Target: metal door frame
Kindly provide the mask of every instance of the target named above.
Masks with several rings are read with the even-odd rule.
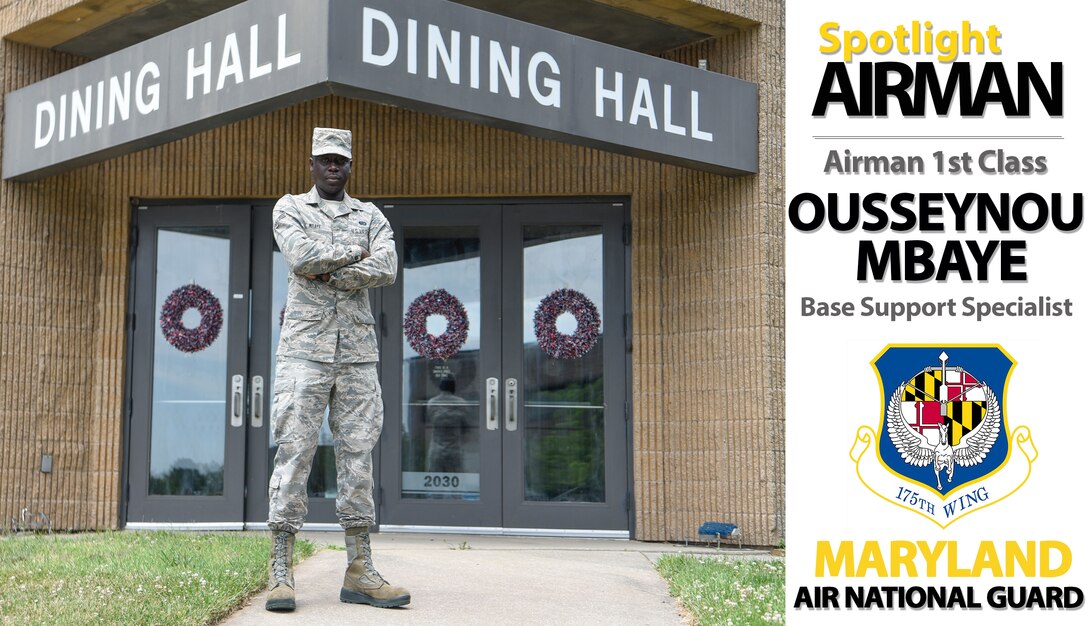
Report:
[[[246,424],[236,428],[226,423],[223,466],[224,492],[222,496],[160,496],[147,494],[149,480],[151,412],[155,333],[157,328],[152,314],[151,323],[137,324],[136,311],[155,310],[155,282],[157,271],[157,230],[163,225],[231,226],[229,282],[228,296],[230,300],[225,327],[228,333],[227,378],[224,382],[226,399],[230,397],[230,378],[236,374],[248,378],[248,335],[251,223],[249,212],[235,206],[204,204],[187,206],[184,215],[167,207],[142,203],[134,207],[133,228],[135,253],[129,317],[129,375],[126,386],[128,406],[123,499],[125,524],[159,523],[165,518],[174,523],[219,524],[226,520],[241,522],[245,493],[245,472],[241,462],[246,436]],[[138,421],[133,418],[139,410],[147,417]],[[231,403],[225,402],[224,421]],[[135,367],[136,360],[141,360],[145,367]],[[146,242],[143,246],[135,245],[140,238]],[[233,295],[240,292],[243,297],[236,300]]]
[[[266,529],[268,515],[269,439],[271,424],[273,395],[271,391],[272,371],[275,366],[275,354],[270,342],[272,313],[273,278],[271,270],[261,272],[262,264],[270,264],[275,246],[272,234],[274,201],[249,201],[254,233],[267,232],[268,237],[253,237],[251,283],[251,338],[249,358],[252,371],[250,380],[256,375],[262,375],[265,385],[262,427],[257,435],[247,438],[246,471],[248,490],[245,509],[245,527],[249,529]],[[304,528],[315,530],[338,529],[335,498],[311,497],[308,502],[308,512]],[[372,310],[380,310],[381,289],[371,289],[370,293]],[[380,479],[378,446],[374,446],[374,482],[378,485]],[[379,333],[378,340],[379,352],[383,343]]]
[[[126,330],[128,341],[125,368],[125,392],[126,402],[121,480],[122,494],[119,504],[119,515],[122,525],[133,525],[129,523],[134,441],[139,432],[134,432],[135,381],[140,375],[136,362],[138,342],[134,328],[137,290],[141,267],[150,267],[152,277],[155,269],[141,255],[152,255],[151,246],[137,247],[138,230],[143,224],[136,216],[141,207],[170,208],[180,212],[202,207],[245,207],[250,209],[250,237],[247,280],[251,281],[247,299],[253,324],[249,331],[251,337],[267,337],[271,303],[270,272],[255,271],[258,259],[271,259],[272,237],[252,236],[267,227],[271,232],[271,209],[273,202],[267,199],[238,200],[213,205],[205,201],[165,200],[133,200],[129,269],[130,283]],[[615,282],[610,291],[622,290],[622,304],[608,304],[605,310],[622,311],[623,345],[620,357],[625,363],[616,365],[613,345],[606,348],[606,371],[623,372],[622,402],[625,424],[625,475],[622,479],[627,522],[626,535],[635,533],[633,493],[633,426],[631,416],[632,366],[630,357],[632,337],[630,305],[631,298],[630,201],[625,197],[579,197],[575,198],[498,198],[398,199],[375,202],[393,209],[407,208],[414,213],[426,208],[452,216],[454,211],[464,211],[467,206],[499,207],[513,211],[532,204],[536,210],[550,207],[564,212],[563,207],[590,205],[597,209],[607,204],[620,214],[619,222],[609,219],[610,230],[620,229],[622,245],[606,246],[606,287],[613,267],[617,267],[624,280]],[[264,527],[267,508],[268,429],[270,420],[271,393],[265,392],[264,421],[260,434],[246,436],[243,486],[244,510],[229,521],[213,520],[203,525],[221,528]],[[400,323],[394,329],[389,317],[399,320],[400,315],[386,316],[384,311],[402,311],[401,290],[381,290],[371,292],[376,311],[382,311],[378,340],[381,357],[379,371],[388,408],[396,406],[388,401],[392,393],[399,399],[401,362],[390,358],[393,341],[384,341],[385,336],[400,336]],[[389,496],[384,493],[382,475],[399,478],[399,445],[396,454],[381,454],[390,436],[384,436],[374,451],[375,497],[380,524],[388,509]],[[261,371],[263,363],[273,363],[267,341],[253,341],[248,353],[246,399],[253,376],[259,374],[270,380],[269,371]],[[333,499],[311,498],[309,519],[321,518],[328,521],[306,523],[309,528],[333,527],[335,503]],[[571,526],[544,517],[530,527],[506,528],[518,534],[548,534],[548,528],[560,529]],[[462,524],[470,520],[451,514],[442,526],[458,532],[507,532],[505,528],[493,527],[476,528]],[[179,500],[178,510],[182,511],[194,500],[188,496],[154,496]],[[499,284],[501,276],[493,281],[482,277],[481,294]],[[192,524],[162,522],[161,526],[202,526],[199,521]],[[583,508],[586,514],[597,505],[577,503],[570,505]],[[387,530],[411,530],[411,527],[389,525]],[[584,530],[584,534],[611,533],[615,531]],[[398,231],[398,252],[402,252],[403,239]],[[615,459],[606,459],[606,473],[614,463]],[[246,427],[249,431],[250,412],[247,406]],[[443,529],[429,526],[422,530],[431,532]],[[607,489],[606,498],[613,500],[612,489]],[[611,325],[617,324],[616,317],[610,314]],[[510,474],[504,460],[503,474]],[[587,222],[604,224],[600,219]],[[237,314],[239,307],[232,307],[233,314]],[[225,462],[224,475],[226,483],[227,470]],[[397,386],[389,384],[395,378]],[[536,503],[521,506],[535,507]]]
[[[385,398],[386,422],[379,447],[384,447],[382,475],[391,477],[390,489],[379,486],[380,500],[379,517],[436,518],[447,526],[480,526],[482,518],[484,526],[499,525],[501,520],[501,476],[497,473],[501,457],[500,431],[490,431],[485,428],[484,403],[480,405],[479,423],[481,464],[480,500],[420,500],[400,497],[401,455],[400,439],[391,433],[401,434],[403,341],[395,340],[403,336],[403,320],[399,312],[404,310],[403,293],[404,229],[415,225],[438,226],[475,226],[479,228],[481,268],[481,322],[487,314],[498,314],[501,282],[499,256],[501,231],[498,216],[499,204],[486,200],[480,203],[467,202],[452,211],[449,206],[396,201],[384,202],[383,211],[393,226],[400,265],[398,269],[398,288],[390,290],[384,295],[380,318],[381,336],[395,338],[384,343],[380,361],[384,364],[382,386]],[[488,371],[498,372],[501,352],[498,318],[482,324],[489,332],[480,336],[480,360],[477,383],[482,385]],[[485,473],[485,457],[494,471]],[[406,212],[397,210],[402,206],[412,206]],[[485,398],[484,390],[480,389],[480,397]]]
[[[272,210],[275,202],[267,199],[242,199],[213,204],[205,201],[133,199],[132,204],[128,299],[126,335],[124,442],[121,469],[121,494],[118,514],[122,526],[149,527],[239,529],[265,527],[268,509],[267,487],[269,458],[268,430],[271,426],[271,369],[274,365],[273,349],[270,343],[272,272],[262,268],[271,261],[274,241],[272,235]],[[222,211],[238,211],[246,226],[244,261],[244,271],[237,265],[232,241],[232,272],[244,272],[246,332],[231,334],[246,346],[244,351],[232,341],[231,358],[244,354],[246,383],[244,423],[245,443],[235,454],[228,454],[232,472],[242,474],[240,494],[231,493],[243,501],[242,506],[232,505],[232,514],[194,516],[190,515],[195,496],[151,496],[159,501],[176,500],[176,505],[162,512],[172,521],[143,521],[130,518],[132,500],[146,491],[147,477],[133,476],[133,454],[142,453],[138,446],[148,446],[147,433],[150,423],[138,424],[134,418],[136,407],[147,400],[136,398],[141,384],[149,395],[150,368],[142,366],[151,362],[154,335],[140,335],[158,327],[135,328],[137,307],[147,303],[136,302],[141,281],[155,279],[154,246],[138,246],[139,238],[151,236],[159,224],[180,224],[183,216],[193,216],[195,211],[210,208]],[[310,498],[308,519],[307,528],[337,528],[334,498]],[[265,387],[261,409],[261,427],[253,427],[252,387],[254,376],[263,376]],[[380,481],[378,448],[375,448],[375,482]],[[148,211],[161,214],[151,221],[139,215]],[[380,290],[374,290],[371,297],[380,304]],[[231,276],[232,288],[240,277]],[[229,471],[224,463],[225,485]],[[238,307],[232,307],[232,312],[241,315]]]
[[[605,238],[605,276],[607,324],[623,331],[605,336],[605,370],[623,378],[610,386],[606,401],[614,406],[611,429],[606,422],[606,436],[623,437],[623,445],[606,446],[606,500],[606,504],[580,503],[567,504],[514,502],[513,486],[502,487],[502,512],[496,525],[480,522],[464,504],[457,506],[454,501],[407,502],[399,497],[400,445],[391,434],[400,431],[401,342],[387,341],[381,357],[388,418],[390,407],[396,407],[396,428],[388,422],[382,438],[382,474],[391,480],[380,488],[379,516],[386,530],[406,532],[467,532],[529,534],[576,534],[610,536],[633,536],[635,529],[633,498],[633,430],[630,399],[632,387],[631,346],[630,203],[627,197],[579,197],[575,198],[426,198],[392,199],[383,202],[397,238],[398,253],[403,254],[403,225],[421,221],[431,226],[477,224],[481,226],[481,256],[491,248],[484,240],[484,224],[490,220],[501,229],[499,276],[501,290],[490,284],[485,263],[481,258],[481,300],[501,298],[516,273],[517,293],[521,293],[521,225],[539,223],[568,223],[573,225],[600,224]],[[402,290],[396,288],[383,297],[382,335],[401,337]],[[521,431],[511,433],[500,427],[504,442],[502,448],[502,473],[504,482],[521,485],[522,467],[515,468],[507,450],[517,449],[517,463],[521,457]],[[522,368],[520,341],[503,344],[501,382],[513,368]],[[501,318],[518,320],[516,333],[520,339],[521,300],[500,302]],[[402,518],[389,524],[388,517],[398,518],[414,508],[423,516],[442,521],[432,524]],[[512,227],[517,230],[517,246],[506,245]],[[483,372],[487,366],[482,353],[480,382],[487,377]],[[508,262],[507,255],[517,256],[516,266]],[[580,523],[572,525],[569,520],[576,516]],[[515,332],[503,325],[501,333]],[[493,212],[493,218],[479,213]],[[486,307],[481,303],[481,319]]]
[[[521,423],[515,432],[504,429],[503,462],[503,520],[506,527],[544,529],[570,528],[569,519],[578,518],[581,528],[597,530],[629,530],[628,507],[630,496],[628,451],[632,440],[628,432],[630,385],[626,375],[628,356],[628,304],[624,236],[627,212],[623,203],[551,202],[503,207],[503,273],[503,293],[508,294],[503,301],[503,340],[502,380],[516,379],[520,390],[524,388],[523,316],[523,227],[529,225],[601,225],[603,250],[604,326],[605,424],[605,503],[571,502],[567,503],[526,501],[523,496],[523,459],[525,426]],[[525,415],[525,393],[518,391],[518,415]],[[622,448],[612,442],[620,439],[627,443]],[[621,381],[607,379],[621,375]],[[621,332],[609,332],[617,327]]]

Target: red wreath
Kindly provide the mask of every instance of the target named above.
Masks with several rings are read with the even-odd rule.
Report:
[[[171,292],[162,306],[160,317],[160,327],[167,342],[182,352],[191,353],[200,351],[210,346],[217,338],[222,328],[223,320],[223,312],[219,301],[210,291],[196,284],[187,284]],[[188,309],[195,309],[201,314],[201,323],[196,327],[191,329],[184,326],[182,316]]]
[[[436,289],[420,295],[409,305],[404,318],[404,333],[412,349],[425,358],[433,360],[447,360],[459,352],[467,340],[469,325],[468,315],[462,303],[454,296],[443,289]],[[426,329],[426,319],[433,314],[446,318],[447,326],[445,331],[437,337],[428,333]]]
[[[534,314],[534,329],[538,344],[545,353],[555,359],[572,359],[581,357],[598,342],[601,321],[596,307],[590,299],[580,292],[572,289],[563,288],[554,291],[541,301]],[[559,332],[556,325],[558,317],[565,312],[571,313],[578,322],[573,336]]]

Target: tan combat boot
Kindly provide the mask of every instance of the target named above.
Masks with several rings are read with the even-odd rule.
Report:
[[[407,589],[390,585],[376,570],[373,565],[369,533],[367,526],[346,529],[347,558],[349,563],[340,596],[342,602],[367,604],[383,608],[391,608],[405,605],[410,602],[410,595]]]
[[[273,531],[273,539],[271,555],[269,565],[269,592],[267,596],[265,608],[270,611],[291,611],[295,609],[295,601],[294,582],[292,566],[295,535],[285,531]]]

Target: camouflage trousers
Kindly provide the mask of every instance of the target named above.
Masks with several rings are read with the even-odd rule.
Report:
[[[333,438],[337,477],[336,511],[339,522],[345,528],[374,525],[375,519],[371,454],[382,430],[383,408],[376,363],[324,363],[295,358],[279,357],[276,366],[275,391],[272,421],[274,438],[278,446],[274,468],[269,485],[269,528],[295,533],[302,527],[307,511],[307,482],[316,450],[326,405],[329,409],[329,425]]]

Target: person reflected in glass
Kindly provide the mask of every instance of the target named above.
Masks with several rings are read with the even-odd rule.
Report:
[[[439,381],[439,393],[428,400],[425,412],[427,421],[430,426],[430,439],[428,447],[425,468],[426,472],[447,472],[458,473],[464,470],[464,456],[463,445],[469,425],[469,415],[466,402],[455,394],[457,382],[452,378],[445,378]]]

